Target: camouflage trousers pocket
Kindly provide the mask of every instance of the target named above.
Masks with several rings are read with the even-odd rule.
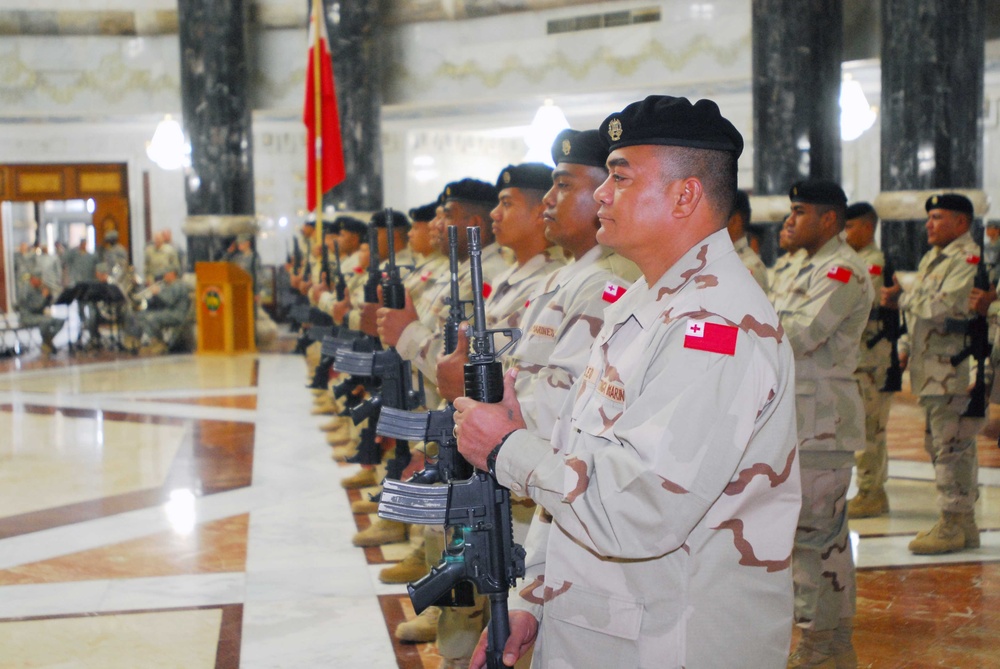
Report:
[[[592,591],[575,584],[566,591],[545,604],[543,622],[544,637],[542,667],[639,667],[638,643],[644,607],[642,603],[628,598]]]

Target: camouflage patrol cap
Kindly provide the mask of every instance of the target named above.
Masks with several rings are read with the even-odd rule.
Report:
[[[435,219],[438,202],[436,201],[431,203],[425,204],[418,207],[411,208],[409,211],[409,217],[414,223],[423,222],[428,222]]]
[[[107,263],[103,262],[100,262],[95,265],[95,273],[109,274],[109,267]]]
[[[601,140],[598,130],[590,130],[580,131],[572,129],[565,129],[557,135],[551,148],[552,159],[555,164],[564,163],[579,164],[589,166],[605,168],[608,154],[608,149]]]
[[[548,191],[552,185],[551,175],[553,170],[550,166],[536,162],[506,166],[499,174],[496,185],[497,191],[509,188],[530,189]]]
[[[466,178],[449,184],[444,188],[442,203],[452,200],[460,200],[483,204],[491,208],[496,206],[498,199],[498,192],[496,186],[476,179]]]
[[[111,241],[113,242],[119,240],[119,233],[115,230],[110,230],[105,233],[104,237],[105,241]]]
[[[866,216],[878,215],[875,209],[870,203],[863,201],[854,203],[847,207],[845,214],[845,220],[850,220]]]
[[[600,137],[610,152],[618,148],[636,145],[665,145],[732,152],[737,159],[745,146],[742,136],[732,123],[722,116],[718,106],[714,101],[704,99],[692,104],[687,98],[658,95],[628,105],[622,111],[609,115],[599,127]]]
[[[965,214],[971,218],[974,217],[974,210],[972,202],[966,197],[960,194],[954,193],[945,193],[931,196],[925,203],[925,208],[928,213],[933,209],[943,209]]]
[[[237,242],[240,243],[249,242],[253,240],[253,235],[245,233],[242,233],[237,236]]]
[[[406,215],[399,211],[390,209],[393,227],[395,229],[399,229],[408,230],[410,226],[409,220],[407,219]],[[380,210],[372,215],[370,221],[370,225],[375,228],[387,228],[388,218],[386,214],[386,210]]]
[[[789,195],[790,201],[816,205],[846,206],[847,198],[842,188],[836,183],[831,181],[810,179],[797,182],[790,188]]]
[[[367,227],[363,221],[351,216],[340,216],[335,219],[335,223],[339,225],[342,230],[359,235],[363,237],[367,234]]]

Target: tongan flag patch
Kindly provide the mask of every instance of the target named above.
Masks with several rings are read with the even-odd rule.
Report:
[[[602,296],[602,300],[613,304],[623,295],[624,295],[627,289],[623,286],[618,285],[614,283],[609,282],[606,286]]]
[[[827,277],[846,284],[852,277],[852,271],[845,267],[835,266],[830,268],[827,274]]]
[[[883,270],[882,266],[877,265],[873,264],[869,266],[868,271],[871,276],[878,276],[882,275]]]
[[[690,319],[687,324],[684,342],[685,348],[711,352],[727,355],[735,355],[735,351],[738,332],[738,328],[734,326],[712,323]]]

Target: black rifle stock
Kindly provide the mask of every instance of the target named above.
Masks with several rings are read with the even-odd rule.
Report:
[[[904,331],[900,312],[898,308],[885,307],[880,305],[876,310],[879,323],[879,331],[865,343],[870,350],[884,339],[889,341],[891,345],[890,354],[890,364],[886,371],[886,380],[879,392],[899,392],[902,387],[902,372],[898,350],[898,342]],[[887,258],[883,270],[884,281],[883,285],[887,288],[895,287],[893,262]]]
[[[510,632],[507,601],[509,590],[524,573],[524,548],[514,543],[509,490],[499,485],[492,475],[477,469],[468,480],[449,482],[448,486],[432,486],[405,482],[385,481],[379,507],[379,516],[414,523],[443,524],[452,531],[442,560],[427,576],[408,586],[408,592],[417,613],[436,602],[447,603],[452,592],[463,583],[472,583],[480,594],[489,597],[491,609],[487,638],[487,668],[496,669],[503,667],[502,653]],[[503,397],[503,379],[502,366],[497,357],[514,344],[521,335],[518,329],[486,330],[481,259],[480,229],[468,227],[473,300],[472,350],[465,371],[466,396],[481,402],[498,403]],[[506,334],[512,340],[500,351],[495,351],[494,334]]]

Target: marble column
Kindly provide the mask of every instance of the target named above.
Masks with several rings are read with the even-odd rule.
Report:
[[[215,260],[220,247],[226,247],[226,239],[240,232],[253,232],[254,196],[250,83],[250,67],[253,59],[249,44],[249,0],[178,0],[178,17],[181,60],[181,88],[184,130],[191,147],[191,166],[185,169],[185,193],[189,220],[185,225],[189,263],[204,260]],[[192,220],[204,221],[206,216],[214,222],[211,233],[206,235],[203,223],[191,226]]]
[[[843,45],[843,15],[842,0],[752,0],[754,138],[753,142],[754,195],[786,195],[791,184],[809,177],[841,181],[841,152],[839,99]],[[773,264],[778,228],[771,225],[762,245],[762,255],[766,263]]]
[[[386,31],[380,7],[383,3],[366,0],[323,0],[334,70],[346,174],[345,181],[324,195],[324,207],[334,206],[338,210],[373,211],[383,207],[381,126],[382,81],[390,51],[387,46]],[[406,203],[392,203],[402,208]]]
[[[922,190],[979,189],[982,185],[982,127],[981,118],[984,90],[984,27],[986,19],[983,0],[882,0],[881,131],[881,202],[892,202],[894,192]],[[924,211],[921,202],[907,214],[910,220],[882,220],[882,247],[902,269],[914,269],[927,248]]]

